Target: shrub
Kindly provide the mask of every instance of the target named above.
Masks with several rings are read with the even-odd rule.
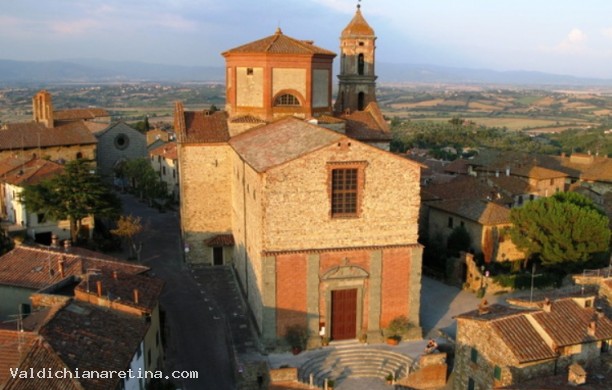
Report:
[[[291,347],[298,347],[301,349],[305,348],[309,337],[308,333],[308,329],[304,326],[299,324],[289,325],[286,329],[285,339]]]

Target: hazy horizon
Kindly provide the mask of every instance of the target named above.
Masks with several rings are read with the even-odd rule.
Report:
[[[265,3],[242,0],[223,2],[207,0],[108,0],[92,2],[79,2],[63,0],[21,0],[17,2],[3,2],[0,6],[0,58],[10,60],[43,61],[90,58],[192,66],[223,66],[222,51],[274,34],[277,27],[293,38],[314,40],[317,45],[338,53],[340,33],[355,14],[357,0],[313,0],[293,1],[269,0]],[[592,0],[587,3],[570,0],[513,1],[467,0],[462,1],[444,0],[417,3],[398,0],[361,1],[363,16],[377,33],[377,61],[392,64],[428,64],[440,66],[503,71],[533,71],[581,77],[612,79],[612,20],[608,18],[612,11],[612,1]]]

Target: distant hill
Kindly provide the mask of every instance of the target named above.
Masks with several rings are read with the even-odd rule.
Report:
[[[189,81],[224,81],[224,69],[220,67],[205,67],[155,64],[140,62],[131,62],[85,59],[57,61],[44,61],[40,62],[4,60],[0,59],[0,83],[4,84],[21,83],[66,83],[148,81],[166,81],[170,82]]]
[[[187,66],[156,64],[141,62],[130,62],[90,59],[78,59],[58,61],[45,61],[41,62],[4,60],[0,59],[0,84],[37,83],[70,83],[148,81],[159,82],[202,82],[206,81],[225,82],[224,67]],[[484,69],[457,68],[432,65],[377,63],[376,71],[380,83],[434,83],[457,84],[494,84],[534,86],[612,86],[612,79],[583,78],[564,75],[558,75],[540,72],[516,71],[503,72]]]

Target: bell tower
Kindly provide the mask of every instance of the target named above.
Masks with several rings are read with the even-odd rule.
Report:
[[[340,39],[341,58],[339,80],[339,90],[334,109],[339,114],[364,110],[370,102],[376,102],[375,90],[376,86],[375,63],[375,45],[376,37],[374,31],[368,24],[362,14],[360,5],[357,5],[357,9],[353,18],[342,32]]]
[[[32,100],[33,110],[33,121],[42,123],[48,128],[54,128],[53,107],[51,95],[47,90],[41,90],[34,96]]]

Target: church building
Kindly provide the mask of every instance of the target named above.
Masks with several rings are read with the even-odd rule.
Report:
[[[308,41],[291,38],[278,29],[274,35],[225,51],[227,104],[225,111],[187,111],[180,102],[175,107],[175,127],[180,168],[181,225],[186,262],[213,265],[232,264],[264,342],[272,344],[285,335],[288,325],[301,325],[309,329],[310,345],[317,345],[322,334],[334,340],[356,339],[366,334],[371,342],[381,341],[381,331],[396,317],[404,315],[418,328],[422,248],[417,241],[420,198],[420,164],[387,152],[390,138],[389,129],[376,102],[374,66],[375,35],[358,8],[354,17],[342,33],[340,87],[335,106],[332,99],[332,65],[335,54]]]

